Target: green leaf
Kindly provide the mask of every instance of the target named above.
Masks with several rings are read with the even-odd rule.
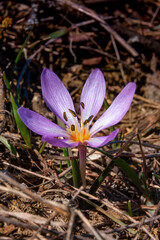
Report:
[[[144,173],[142,172],[141,174],[143,183],[144,185],[145,190],[148,196],[149,196],[149,189],[148,188],[146,179]]]
[[[97,190],[101,184],[108,175],[111,170],[114,166],[115,165],[114,161],[111,161],[109,164],[99,176],[95,181],[91,187],[89,191],[90,194],[94,194]]]
[[[136,186],[140,191],[144,193],[145,189],[143,182],[141,181],[134,170],[130,167],[128,163],[122,159],[118,157],[119,158],[115,158],[114,161],[122,170],[130,179]]]
[[[28,129],[24,123],[22,121],[19,116],[18,111],[17,113],[18,108],[17,104],[16,104],[14,99],[12,93],[10,93],[10,99],[12,106],[15,120],[18,128],[26,144],[30,149],[31,147],[31,141]]]
[[[43,39],[37,42],[33,45],[31,46],[34,47],[41,42],[43,42],[47,41],[51,39],[56,39],[66,34],[67,32],[68,34],[69,29],[65,28],[66,29],[63,29],[53,32],[48,35],[44,37],[43,38]]]
[[[67,148],[62,148],[64,156],[67,157],[69,156]],[[69,160],[67,160],[67,164],[69,168],[71,165]]]
[[[116,158],[114,158],[114,156],[104,151],[99,149],[100,148],[93,148],[96,150],[102,153],[107,156],[111,159],[113,160],[111,162],[95,181],[90,190],[90,193],[95,193],[98,188],[105,178],[112,167],[113,169],[114,164],[118,165],[121,169],[129,178],[136,186],[140,191],[148,197],[149,197],[147,191],[146,193],[145,187],[143,183],[139,178],[134,170],[130,167],[128,163],[122,159],[118,157]]]
[[[57,31],[56,31],[48,35],[49,38],[51,39],[60,37],[64,35],[68,32],[68,29],[62,29]]]
[[[15,67],[20,59],[20,58],[22,54],[23,50],[25,47],[30,38],[31,34],[31,33],[30,31],[26,38],[21,48],[18,53],[14,63],[14,67]]]
[[[43,143],[39,151],[39,152],[41,155],[45,147],[47,142],[43,142]]]
[[[11,88],[8,78],[7,79],[6,74],[7,73],[3,72],[3,79],[6,86],[9,92],[11,91]]]
[[[160,179],[160,176],[154,173],[151,174],[154,176],[158,179]]]
[[[66,34],[67,32],[68,34],[69,29],[63,29],[56,31],[48,35],[44,36],[41,40],[37,41],[33,44],[32,44],[31,48],[33,48],[40,43],[43,43],[51,39],[56,39]]]
[[[74,187],[79,188],[81,185],[81,179],[79,167],[78,163],[76,159],[72,159],[71,161],[72,167],[72,171],[73,183]]]
[[[112,216],[112,211],[104,210],[104,208],[102,208],[88,199],[86,200],[88,204],[89,204],[97,210],[108,217],[109,218],[111,219],[116,223],[122,227],[127,227],[127,224],[126,224],[119,219],[117,218],[113,215]],[[126,228],[127,231],[133,234],[135,234],[138,232],[132,228]],[[114,211],[113,212],[114,214]]]
[[[132,218],[133,214],[132,213],[131,200],[129,200],[128,203],[128,212],[129,216],[131,216]]]
[[[6,138],[0,135],[0,142],[1,142],[8,148],[10,152],[16,156],[17,154],[17,152],[13,145],[10,143],[9,142]]]

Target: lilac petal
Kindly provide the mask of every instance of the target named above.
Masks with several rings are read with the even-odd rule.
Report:
[[[72,114],[67,110],[69,109],[73,110],[75,113],[73,102],[70,95],[68,91],[62,82],[54,72],[49,69],[45,68],[42,72],[41,77],[41,81],[42,91],[43,97],[46,103],[50,110],[58,116],[66,125],[73,124],[75,123],[76,118],[72,116]],[[64,119],[64,111],[66,114],[66,116],[68,120]]]
[[[44,136],[42,137],[42,141],[43,141],[47,142],[56,147],[74,147],[78,146],[78,142],[73,142],[72,140],[68,139],[60,139],[52,138],[54,137],[47,135],[49,136]]]
[[[111,135],[99,137],[94,137],[89,140],[85,141],[89,144],[88,145],[95,148],[96,147],[101,147],[105,145],[109,142],[115,138],[119,131],[119,129],[117,129],[110,134]]]
[[[133,99],[134,94],[136,89],[136,84],[133,82],[131,82],[127,84],[120,93],[115,99],[111,105],[104,113],[95,123],[92,128],[91,127],[90,134],[91,136],[100,131],[106,128],[114,125],[118,123],[124,116],[128,110]]]
[[[98,69],[93,70],[89,76],[84,86],[82,91],[81,96],[80,102],[84,103],[84,110],[82,106],[81,107],[81,118],[83,115],[83,121],[87,120],[89,117],[93,115],[92,121],[95,116],[96,116],[100,109],[103,103],[105,95],[106,89],[105,80],[103,74],[100,69],[96,68]],[[92,122],[91,120],[90,124]]]
[[[18,113],[21,119],[26,126],[34,132],[40,135],[52,135],[52,137],[58,137],[62,136],[63,137],[68,137],[69,135],[67,131],[49,120],[37,113],[28,109],[21,107],[18,109]]]

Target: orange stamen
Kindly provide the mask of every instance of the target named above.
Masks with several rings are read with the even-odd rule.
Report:
[[[70,134],[70,138],[75,142],[79,142],[84,143],[87,139],[88,141],[90,137],[89,134],[89,123],[93,117],[93,115],[88,118],[88,119],[83,122],[83,114],[82,117],[80,126],[79,124],[75,119],[75,124],[71,124],[69,128],[68,126],[66,129],[69,133]],[[71,116],[77,117],[76,113],[70,109],[69,108],[69,112],[73,115]],[[65,111],[63,114],[64,119],[67,121],[68,119]],[[83,103],[82,104],[83,106]]]

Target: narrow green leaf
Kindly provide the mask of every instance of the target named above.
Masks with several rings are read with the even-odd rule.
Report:
[[[145,191],[145,188],[143,183],[139,178],[134,170],[122,159],[118,157],[119,158],[115,158],[114,161],[122,170],[130,179],[136,186],[138,188],[139,188],[140,191],[143,192]]]
[[[149,191],[146,180],[144,173],[142,172],[141,174],[143,183],[144,185],[145,190],[147,195],[149,196]]]
[[[118,157],[116,158],[114,158],[114,156],[104,151],[99,149],[100,148],[93,148],[107,156],[111,159],[113,160],[111,162],[95,181],[91,188],[90,192],[90,194],[92,189],[92,193],[95,193],[98,188],[107,175],[109,171],[112,167],[113,169],[114,164],[118,165],[121,169],[129,178],[136,186],[138,189],[148,197],[148,195],[145,189],[145,187],[143,183],[139,178],[134,170],[122,159]]]
[[[6,86],[9,92],[11,91],[11,87],[8,79],[5,72],[3,72],[3,79]]]
[[[94,194],[97,190],[101,184],[108,175],[111,170],[114,166],[115,164],[113,160],[109,163],[109,164],[99,176],[92,185],[89,191],[90,194]]]
[[[63,128],[65,129],[65,124],[64,123],[60,118],[56,117],[58,125]],[[68,149],[66,148],[62,148],[64,156],[67,157],[69,156],[69,147]],[[67,164],[69,168],[71,165],[69,160],[67,160]],[[61,172],[62,165],[60,162],[60,170]]]
[[[67,157],[69,156],[67,148],[62,148],[64,156]],[[71,165],[69,160],[67,160],[67,166],[70,167]]]
[[[133,214],[132,213],[131,200],[129,200],[128,203],[128,212],[129,216],[131,216],[132,218]]]
[[[42,38],[43,39],[35,42],[37,43],[32,44],[32,47],[30,48],[33,48],[40,43],[46,42],[47,41],[51,39],[55,39],[60,37],[66,34],[69,30],[70,29],[62,29],[57,31],[56,31]]]
[[[17,113],[18,107],[19,106],[17,106],[13,97],[12,93],[10,93],[10,99],[12,106],[15,119],[17,126],[26,144],[30,149],[31,147],[31,141],[30,137],[29,132],[26,126],[22,121],[19,116],[18,111]]]
[[[43,39],[36,43],[35,44],[34,46],[33,44],[34,47],[41,42],[43,42],[47,41],[51,39],[56,39],[66,34],[66,33],[70,30],[66,28],[67,29],[62,29],[51,33],[48,35],[44,37],[43,38]]]
[[[154,173],[151,174],[154,176],[158,179],[160,179],[160,176]]]
[[[107,217],[111,219],[116,223],[122,227],[126,227],[128,225],[126,224],[119,219],[115,217],[115,216],[111,214],[111,211],[109,212],[105,210],[99,206],[88,199],[85,201],[92,206],[96,208],[95,209],[107,216]],[[138,232],[132,228],[126,228],[127,231],[133,234],[135,234]]]
[[[17,152],[13,145],[3,136],[0,135],[0,142],[1,142],[8,148],[10,152],[16,156],[17,154]]]
[[[81,185],[81,179],[79,167],[78,163],[76,159],[72,159],[71,161],[72,167],[72,171],[73,183],[74,187],[79,188]]]
[[[14,67],[15,67],[20,59],[20,58],[22,54],[23,50],[25,47],[27,43],[28,42],[31,35],[31,33],[30,31],[24,42],[21,48],[18,53],[14,63]]]
[[[47,142],[43,142],[43,143],[39,151],[39,152],[41,155],[45,147]]]
[[[62,29],[57,31],[56,31],[48,35],[49,38],[51,39],[60,37],[64,35],[68,32],[68,29]]]

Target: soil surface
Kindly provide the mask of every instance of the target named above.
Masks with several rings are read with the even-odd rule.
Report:
[[[160,105],[160,2],[152,0],[138,0],[134,1],[120,0],[84,0],[73,1],[67,0],[41,1],[0,1],[0,8],[0,116],[0,240],[27,239],[31,240],[38,239],[46,240],[57,239],[105,239],[109,240],[120,239],[160,239]],[[21,106],[28,108],[59,124],[59,120],[47,107],[42,96],[40,80],[41,71],[46,67],[54,71],[64,83],[72,97],[77,114],[80,113],[80,96],[84,83],[93,69],[98,68],[103,72],[106,82],[107,89],[105,98],[109,106],[126,84],[130,82],[135,82],[137,87],[131,107],[121,122],[113,127],[121,129],[114,142],[99,149],[87,148],[87,159],[86,174],[87,188],[77,188],[73,187],[72,173],[70,164],[74,159],[78,159],[78,149],[74,148],[68,150],[52,146],[48,143],[44,144],[39,135],[30,131],[28,137],[31,141],[31,148],[25,139],[18,123],[14,110]],[[96,180],[107,168],[107,174],[95,192],[90,190]],[[106,129],[100,132],[100,136],[108,135],[113,129]],[[105,102],[95,120],[106,110],[106,102]],[[112,157],[116,160],[112,167],[108,168],[113,162]]]

